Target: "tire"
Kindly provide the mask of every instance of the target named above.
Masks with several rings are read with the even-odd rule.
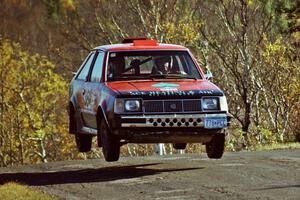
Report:
[[[184,150],[186,148],[187,144],[185,143],[175,143],[174,145],[173,143],[173,148],[177,150]]]
[[[120,141],[113,135],[111,133],[107,126],[107,125],[104,120],[101,120],[100,125],[100,133],[102,145],[102,149],[105,160],[109,162],[117,161],[119,159],[120,151]]]
[[[77,148],[79,152],[87,152],[91,150],[92,141],[92,137],[91,135],[87,135],[81,134],[77,131],[77,123],[76,121],[74,108],[71,108],[70,113],[70,115],[69,120],[70,118],[69,125],[69,131],[71,134],[75,134],[75,140]]]
[[[70,105],[69,116],[69,133],[71,134],[75,134],[76,132],[76,128],[77,130],[76,125],[76,121],[75,116],[74,118],[75,113],[74,109],[72,105]]]
[[[212,159],[220,159],[222,156],[224,152],[225,138],[225,134],[218,134],[214,136],[213,136],[212,140],[208,143],[206,145],[206,152],[208,157]]]
[[[89,152],[91,150],[92,142],[92,137],[91,135],[87,135],[78,133],[75,134],[75,139],[78,151],[81,152]]]

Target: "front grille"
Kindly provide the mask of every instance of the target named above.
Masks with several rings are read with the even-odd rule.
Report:
[[[144,103],[144,107],[145,113],[153,113],[166,112],[170,113],[187,112],[196,112],[201,111],[201,100],[190,100],[186,99],[188,100],[160,100],[162,101],[156,100],[145,100]]]
[[[185,100],[183,103],[183,107],[184,111],[188,112],[189,111],[200,111],[201,109],[201,101],[199,100]]]
[[[164,112],[163,107],[163,102],[161,101],[144,101],[145,112]]]
[[[182,101],[164,101],[164,111],[167,112],[182,112]]]

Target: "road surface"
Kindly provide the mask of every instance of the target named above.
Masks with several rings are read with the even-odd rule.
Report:
[[[11,181],[16,181],[27,184],[33,187],[44,191],[62,199],[80,200],[91,199],[149,199],[162,200],[169,199],[173,200],[220,199],[291,199],[300,200],[300,149],[296,150],[286,150],[255,152],[226,153],[221,160],[211,160],[207,158],[205,154],[192,154],[161,156],[126,158],[121,158],[118,162],[108,163],[101,159],[57,162],[42,164],[21,166],[10,168],[0,168],[0,183]]]

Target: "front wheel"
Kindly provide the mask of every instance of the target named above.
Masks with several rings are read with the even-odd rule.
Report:
[[[206,145],[206,152],[208,157],[211,158],[216,159],[220,159],[222,156],[224,151],[225,139],[225,134],[220,134],[213,136],[212,140],[208,143]]]
[[[107,126],[107,125],[104,120],[101,120],[100,125],[100,134],[102,146],[102,149],[105,160],[109,162],[116,161],[119,159],[120,151],[120,141],[113,135],[111,133]]]

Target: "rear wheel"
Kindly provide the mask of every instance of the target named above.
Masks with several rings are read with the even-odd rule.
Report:
[[[91,150],[92,140],[92,136],[90,135],[81,134],[77,132],[75,135],[76,144],[79,151],[80,152],[89,152]]]
[[[185,143],[175,143],[174,145],[173,143],[173,148],[175,148],[177,150],[184,150],[186,148],[187,144]]]
[[[210,142],[206,144],[206,152],[208,157],[211,158],[216,159],[220,159],[222,156],[224,151],[225,139],[225,134],[218,134],[214,136]]]
[[[92,141],[92,137],[91,135],[87,135],[81,134],[77,131],[77,123],[76,121],[74,108],[71,107],[70,112],[69,133],[75,134],[75,139],[77,147],[77,148],[79,151],[80,152],[87,152],[91,150]]]
[[[74,109],[73,105],[70,105],[69,116],[69,133],[71,134],[75,134],[77,129],[76,126],[75,112]]]
[[[120,141],[113,135],[111,133],[107,126],[107,125],[104,120],[101,120],[100,125],[100,133],[102,145],[102,149],[105,160],[109,162],[116,161],[119,159],[120,151]]]

